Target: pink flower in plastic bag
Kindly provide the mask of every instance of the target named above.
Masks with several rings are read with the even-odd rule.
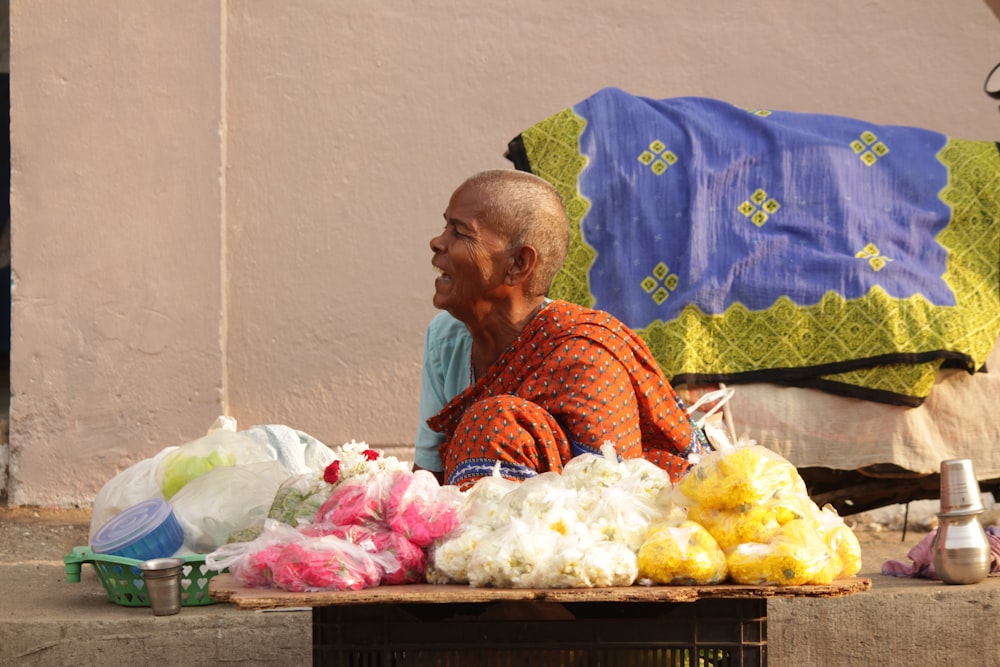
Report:
[[[384,514],[384,499],[383,486],[378,483],[378,478],[374,477],[370,480],[348,480],[338,485],[317,512],[315,523],[333,526],[359,525],[368,522],[382,522]]]
[[[252,587],[270,587],[272,582],[272,566],[279,558],[284,548],[282,544],[273,544],[258,551],[249,553],[244,557],[234,562],[229,568],[230,572],[241,585]]]
[[[459,519],[456,505],[449,502],[441,487],[432,474],[426,471],[418,471],[410,475],[400,476],[393,485],[390,492],[386,511],[389,527],[395,532],[402,534],[419,547],[426,547],[436,539],[447,534],[458,525]]]
[[[426,558],[425,551],[401,534],[387,530],[381,530],[372,534],[371,538],[377,552],[393,554],[399,562],[399,568],[392,572],[384,573],[381,583],[387,585],[421,583],[425,581]]]
[[[365,550],[346,542],[327,537],[316,543],[306,541],[289,545],[284,549],[272,568],[274,584],[286,590],[295,592],[333,590],[358,590],[378,584],[383,575],[383,569]]]

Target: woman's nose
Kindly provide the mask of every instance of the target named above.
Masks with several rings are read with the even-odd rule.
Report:
[[[443,244],[442,240],[443,234],[435,236],[431,238],[429,243],[431,251],[436,254],[443,250]]]

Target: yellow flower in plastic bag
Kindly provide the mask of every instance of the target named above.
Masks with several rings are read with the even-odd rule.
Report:
[[[773,509],[766,505],[757,505],[741,510],[727,510],[705,509],[700,506],[688,507],[688,518],[702,525],[716,541],[721,549],[726,550],[743,543],[754,542],[767,542],[777,533],[781,526],[777,520]]]
[[[677,525],[661,524],[652,528],[638,551],[639,578],[649,580],[657,584],[702,585],[719,583],[727,577],[725,555],[716,542],[704,527],[693,521],[684,521]]]
[[[806,520],[815,527],[820,527],[820,509],[805,493],[787,494],[782,493],[767,503],[772,510],[779,525],[784,525],[794,520],[801,519]]]
[[[820,530],[832,554],[831,563],[832,578],[836,579],[853,577],[861,570],[861,547],[857,536],[836,512],[832,506],[825,506],[820,517],[822,523]]]
[[[742,509],[763,503],[772,498],[807,494],[805,484],[795,468],[788,460],[763,446],[755,445],[744,445],[727,450],[715,451],[703,458],[677,485],[677,489],[689,502],[707,509]]]
[[[793,586],[811,584],[827,584],[832,582],[830,563],[832,555],[823,537],[807,520],[797,519],[789,522],[780,528],[779,532],[767,543],[749,543],[738,545],[727,553],[727,564],[731,579],[739,584]]]

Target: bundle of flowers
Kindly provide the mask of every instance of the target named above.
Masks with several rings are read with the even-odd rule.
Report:
[[[295,524],[273,518],[268,519],[261,534],[252,541],[227,545],[208,555],[205,562],[218,569],[227,567],[240,584],[253,587],[275,587],[291,591],[355,590],[382,584],[418,583],[424,581],[426,559],[425,548],[434,540],[450,532],[458,525],[461,494],[456,487],[441,487],[432,474],[426,471],[410,472],[409,467],[360,443],[352,442],[342,447],[323,475],[325,490],[309,494],[310,503],[315,503],[318,495],[323,498],[311,519],[306,522],[298,510],[291,512]]]
[[[679,520],[675,523],[665,522],[652,526],[638,553],[639,582],[645,584],[705,585],[720,583],[726,579],[728,570],[725,554],[711,534],[700,524],[689,520]]]
[[[524,588],[544,587],[573,588],[632,585],[638,574],[637,553],[660,510],[655,502],[660,493],[671,486],[668,474],[649,461],[638,459],[619,461],[611,444],[602,448],[603,456],[586,454],[573,458],[560,473],[544,473],[518,484],[495,475],[479,480],[466,494],[461,523],[455,530],[432,543],[428,553],[427,580],[432,583],[458,583],[485,586]]]
[[[684,519],[702,526],[708,532],[725,555],[729,579],[740,584],[769,585],[827,584],[836,579],[854,576],[861,568],[861,549],[856,536],[831,506],[819,508],[808,496],[804,482],[793,465],[775,452],[750,441],[715,451],[705,456],[672,491],[664,492],[663,501],[668,510],[682,510]],[[656,583],[669,583],[669,573],[660,568]]]

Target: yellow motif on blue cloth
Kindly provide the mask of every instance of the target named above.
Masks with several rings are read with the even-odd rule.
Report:
[[[653,173],[659,176],[665,172],[670,166],[676,164],[678,160],[677,155],[670,151],[664,143],[659,140],[655,140],[649,145],[648,150],[644,150],[638,157],[639,162],[649,167]]]
[[[880,157],[884,157],[889,151],[888,147],[882,142],[878,140],[878,138],[872,131],[865,131],[860,136],[860,138],[851,142],[850,146],[854,152],[858,154],[861,160],[865,165],[870,166],[874,165]]]
[[[775,198],[769,198],[765,190],[759,188],[750,196],[749,200],[742,202],[738,208],[739,212],[750,219],[758,228],[767,222],[770,216],[777,212],[781,205]]]
[[[877,246],[873,243],[868,243],[862,250],[855,254],[858,259],[866,259],[873,270],[878,271],[885,267],[884,266],[893,259],[883,256],[880,252]]]

